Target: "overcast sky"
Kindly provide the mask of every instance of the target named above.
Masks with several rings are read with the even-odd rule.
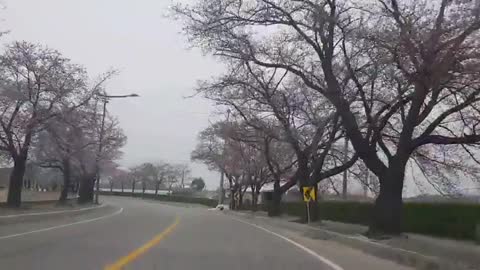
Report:
[[[121,165],[128,167],[146,161],[189,162],[191,152],[195,145],[198,132],[207,127],[210,119],[215,119],[213,106],[200,98],[184,99],[191,94],[197,80],[209,78],[222,70],[221,65],[204,56],[197,50],[190,50],[184,37],[179,33],[181,29],[179,23],[165,17],[168,7],[173,2],[168,0],[85,0],[79,1],[57,0],[0,0],[4,7],[1,12],[2,30],[10,30],[9,34],[1,38],[2,44],[15,40],[25,40],[45,44],[59,51],[77,63],[84,65],[92,77],[108,70],[113,67],[121,71],[120,75],[109,82],[107,88],[109,94],[124,94],[135,92],[142,97],[133,99],[113,100],[109,105],[110,112],[118,117],[128,139]],[[216,189],[218,174],[207,170],[203,165],[192,164],[193,176],[201,176],[206,180],[208,189]]]
[[[222,66],[210,58],[204,56],[197,50],[190,50],[185,38],[180,34],[181,28],[180,24],[165,17],[172,0],[84,0],[80,1],[66,0],[0,0],[4,7],[0,12],[1,23],[0,28],[11,32],[0,38],[2,44],[15,40],[25,40],[45,44],[58,50],[75,62],[84,65],[92,77],[113,68],[121,70],[121,74],[108,83],[107,88],[110,94],[126,94],[134,92],[142,97],[133,99],[113,100],[109,105],[110,112],[118,117],[129,141],[124,149],[124,157],[120,162],[123,166],[128,167],[147,161],[164,161],[176,163],[189,162],[190,154],[196,143],[197,134],[216,118],[213,106],[200,98],[183,98],[192,95],[197,80],[205,79],[222,72]],[[192,164],[193,176],[200,176],[206,179],[208,189],[215,189],[218,185],[218,173],[210,172],[202,165]],[[408,184],[410,177],[406,178],[410,193],[415,195],[418,191],[412,183]]]

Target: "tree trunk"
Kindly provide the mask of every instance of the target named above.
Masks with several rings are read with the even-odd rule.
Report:
[[[71,194],[72,193],[75,193],[76,191],[76,182],[77,182],[74,178],[74,180],[70,186],[71,191],[70,189]]]
[[[124,183],[125,182],[121,181],[121,191],[123,194],[124,190]]]
[[[87,175],[81,179],[79,189],[79,195],[78,202],[82,204],[83,203],[93,203],[94,197],[94,193],[95,177],[92,175]]]
[[[369,228],[368,234],[373,236],[385,234],[390,235],[396,235],[402,233],[402,213],[403,203],[402,196],[404,176],[405,167],[395,163],[390,165],[389,169],[388,169],[384,179],[380,179],[380,192],[375,202],[373,213],[372,222]]]
[[[342,188],[342,198],[343,200],[347,200],[348,196],[348,169],[347,169],[343,171]],[[349,158],[348,156],[348,152],[349,148],[348,149],[349,143],[348,138],[344,138],[345,142],[344,143],[344,152],[343,163],[345,164],[347,163]]]
[[[146,188],[146,183],[144,182],[142,182],[142,199],[144,197]]]
[[[158,194],[159,185],[158,181],[155,185],[155,196],[159,195]]]
[[[280,216],[282,212],[281,209],[281,200],[282,194],[280,190],[275,190],[275,188],[273,192],[271,192],[271,197],[268,203],[269,207],[268,208],[268,216]]]
[[[7,201],[7,205],[11,207],[20,207],[21,203],[21,196],[23,180],[26,168],[26,164],[27,156],[18,156],[14,161],[14,166],[12,171],[10,175],[9,186]]]
[[[63,187],[60,195],[59,202],[60,203],[62,204],[66,202],[68,196],[68,192],[70,185],[71,181],[70,180],[71,176],[70,169],[70,161],[68,158],[63,160]]]
[[[135,186],[136,182],[134,180],[132,183],[132,196],[134,196]]]
[[[254,208],[256,212],[258,209],[259,200],[261,192],[260,193],[260,189],[257,189],[255,193],[255,201]]]
[[[244,193],[243,193],[241,188],[239,188],[239,196],[238,194],[239,199],[238,201],[237,208],[238,210],[242,210],[243,206],[243,197]]]
[[[251,209],[252,211],[256,211],[257,210],[256,208],[257,204],[256,199],[256,191],[255,186],[252,185],[250,186],[251,190]]]
[[[235,194],[236,194],[235,190],[231,188],[230,191],[230,209],[232,210],[236,210],[236,201]]]

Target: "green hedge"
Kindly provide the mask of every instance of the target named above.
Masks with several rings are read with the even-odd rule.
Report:
[[[461,239],[475,239],[475,230],[476,224],[480,224],[480,204],[438,203],[406,203],[404,209],[404,218],[403,227],[405,231],[438,236],[442,236]]]
[[[444,203],[404,203],[403,227],[404,231],[428,235],[461,239],[465,239],[476,240],[476,224],[480,224],[480,204]],[[323,201],[319,203],[319,214],[322,219],[350,223],[368,225],[370,221],[372,212],[373,204],[364,202],[336,201]],[[295,216],[303,216],[305,204],[301,202],[282,203],[282,208],[284,213]]]
[[[480,224],[480,204],[442,203],[404,203],[403,224],[404,231],[409,232],[435,236],[463,239],[476,240],[476,224]],[[321,201],[318,208],[319,214],[322,219],[357,224],[368,225],[371,219],[371,215],[373,204],[364,202],[342,201]],[[133,197],[141,197],[163,201],[201,204],[211,207],[217,206],[217,201],[212,199],[167,195],[161,195],[134,193]],[[282,209],[284,213],[294,216],[303,216],[305,209],[305,204],[302,202],[289,202],[287,203],[282,203]],[[101,193],[122,196],[132,196],[132,193],[126,192],[103,192]],[[260,211],[266,211],[265,205],[260,205],[256,208]],[[244,205],[243,209],[248,209],[248,205]]]
[[[211,207],[215,207],[218,203],[217,200],[210,199],[206,198],[190,197],[170,195],[166,195],[144,194],[140,193],[122,192],[102,192],[100,193],[105,194],[119,196],[124,196],[151,199],[162,201],[173,202],[190,203],[195,204],[199,204]]]
[[[342,222],[368,225],[370,218],[370,216],[372,205],[371,203],[356,202],[344,201],[321,201],[318,206],[319,216],[323,219]],[[301,202],[291,202],[287,203],[282,203],[282,212],[286,214],[296,216],[300,216],[304,215],[305,211],[305,203]]]

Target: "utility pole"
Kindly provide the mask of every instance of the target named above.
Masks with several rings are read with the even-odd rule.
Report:
[[[108,101],[109,100],[105,97],[103,101],[103,111],[102,116],[100,133],[99,140],[98,150],[96,162],[96,187],[95,200],[95,204],[99,204],[99,192],[100,180],[100,162],[103,146],[104,128],[105,124],[106,108]]]
[[[348,170],[345,170],[343,173],[343,178],[342,193],[342,197],[345,201],[347,199],[348,187]],[[349,138],[345,137],[344,151],[344,155],[343,162],[344,164],[348,162],[348,139]]]
[[[182,171],[181,186],[183,190],[185,188],[184,184],[185,172],[185,166],[182,167]]]
[[[220,174],[219,193],[219,199],[218,204],[221,205],[224,203],[225,192],[224,189],[224,179],[225,177],[224,168],[220,168],[221,176]],[[225,157],[226,145],[226,135],[224,131],[224,142],[222,158],[223,158],[222,162],[224,162]],[[231,113],[230,109],[228,109],[227,112],[227,118],[226,122],[228,125],[229,121],[230,113]]]
[[[97,96],[103,99],[103,111],[102,116],[100,133],[99,135],[98,150],[95,162],[95,176],[96,180],[95,185],[95,204],[99,204],[99,197],[100,189],[99,191],[100,183],[100,178],[101,174],[100,169],[100,162],[103,149],[103,144],[105,132],[105,127],[106,107],[109,99],[118,98],[139,97],[139,94],[121,95],[109,95],[97,93]]]

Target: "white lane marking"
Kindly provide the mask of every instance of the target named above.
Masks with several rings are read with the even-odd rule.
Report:
[[[301,249],[317,259],[318,260],[332,268],[334,270],[345,270],[340,266],[338,265],[326,258],[318,254],[312,250],[291,239],[279,234],[260,226],[252,223],[247,222],[243,220],[233,217],[232,218],[242,223],[247,224],[256,228],[264,231],[280,238]]]
[[[103,216],[91,219],[65,224],[45,228],[26,232],[15,234],[3,236],[0,237],[0,240],[12,238],[31,234],[48,231],[52,230],[71,226],[95,221],[108,218],[119,214],[123,212],[123,208],[120,208],[119,210],[113,213]]]
[[[100,206],[88,207],[74,210],[70,210],[52,211],[48,211],[35,213],[31,213],[12,215],[1,215],[0,218],[10,218],[26,216],[48,215],[52,214],[67,213],[73,212],[84,211],[99,208],[104,207],[107,205],[105,204]]]
[[[426,255],[413,251],[400,248],[391,246],[371,240],[362,236],[353,236],[347,235],[332,231],[315,227],[314,227],[310,225],[309,229],[310,229],[333,235],[337,237],[350,239],[363,242],[367,244],[372,244],[383,248],[388,249],[394,250],[419,256],[429,259],[430,259],[430,257]],[[265,217],[257,217],[255,218],[268,219]],[[233,218],[236,219],[238,218]]]

